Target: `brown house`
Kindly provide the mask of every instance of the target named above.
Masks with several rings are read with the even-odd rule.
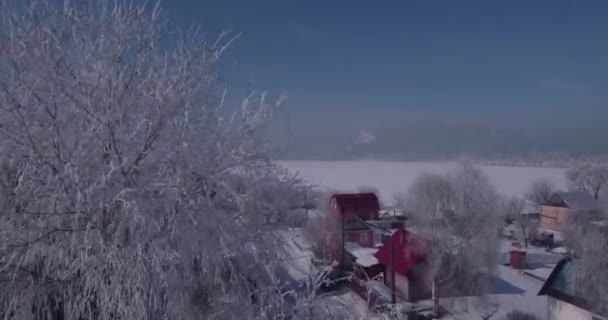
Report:
[[[572,219],[579,218],[584,218],[593,219],[599,217],[600,209],[599,202],[586,192],[576,191],[571,192],[561,192],[555,193],[547,203],[541,206],[541,227],[550,230],[560,231],[563,225]]]

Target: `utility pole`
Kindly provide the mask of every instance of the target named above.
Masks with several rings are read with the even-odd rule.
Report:
[[[341,216],[341,248],[342,252],[341,257],[341,267],[342,271],[345,271],[345,226],[344,228],[345,220],[344,222],[345,218],[343,213]]]
[[[391,302],[393,305],[396,304],[396,287],[395,280],[396,276],[395,269],[395,255],[394,244],[392,240],[393,232],[389,229],[377,226],[370,224],[364,221],[364,223],[370,227],[379,229],[385,232],[389,235],[388,242],[389,240],[389,257],[390,275],[389,275],[391,283],[390,288],[391,286]]]

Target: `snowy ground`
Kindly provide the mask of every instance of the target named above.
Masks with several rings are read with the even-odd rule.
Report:
[[[419,174],[427,172],[443,174],[458,166],[458,163],[438,163],[374,161],[278,161],[279,164],[294,172],[298,172],[310,183],[318,186],[322,189],[336,190],[344,192],[349,191],[355,191],[360,187],[377,189],[384,203],[388,204],[392,203],[394,194],[407,191],[408,187]],[[564,189],[566,185],[564,174],[565,169],[553,168],[521,167],[489,166],[480,166],[496,187],[498,191],[504,194],[521,196],[530,186],[533,181],[540,179],[547,179],[553,181],[558,188]]]
[[[536,268],[548,265],[554,265],[565,256],[564,255],[547,252],[545,248],[537,247],[531,245],[525,249],[527,258],[527,264],[532,268]],[[509,263],[509,252],[512,247],[511,242],[507,240],[503,240],[501,243],[502,263]]]
[[[282,231],[281,235],[286,244],[287,256],[279,275],[283,281],[291,282],[287,287],[287,289],[298,291],[299,290],[308,290],[306,284],[309,276],[315,273],[316,268],[312,263],[312,259],[314,255],[311,250],[310,245],[302,234],[302,229],[298,228]],[[367,302],[348,288],[344,288],[337,292],[324,294],[317,297],[314,302],[315,308],[315,317],[326,319],[344,320],[349,319],[361,320],[366,319],[384,319],[368,310]]]
[[[321,297],[316,301],[316,305],[320,312],[319,313],[323,318],[332,319],[354,319],[358,320],[369,319],[381,319],[368,310],[367,302],[351,290],[345,290],[336,294]]]
[[[441,299],[441,305],[452,314],[442,319],[456,320],[482,319],[481,315],[485,315],[495,312],[491,319],[503,319],[509,312],[517,310],[535,315],[540,319],[547,319],[548,313],[548,301],[546,296],[537,296],[544,282],[525,273],[530,272],[538,276],[548,276],[555,265],[563,256],[546,252],[543,248],[531,247],[527,249],[527,258],[530,268],[521,272],[508,266],[498,265],[498,277],[494,291],[481,303],[479,297],[463,297],[447,299]],[[503,262],[508,261],[508,252],[511,244],[506,240],[502,246]],[[431,301],[424,301],[421,305],[430,305]]]
[[[290,230],[283,231],[281,235],[284,240],[284,244],[286,245],[287,257],[283,264],[286,271],[293,280],[306,280],[310,274],[313,274],[315,269],[312,263],[312,259],[314,256],[309,243],[307,242],[302,234],[302,228],[290,228]]]
[[[544,282],[508,266],[499,265],[495,289],[488,297],[484,304],[478,304],[478,298],[465,297],[441,300],[442,306],[448,310],[451,314],[447,319],[457,320],[462,319],[481,319],[481,316],[497,309],[496,313],[491,319],[501,319],[511,311],[517,310],[533,314],[542,319],[547,319],[548,303],[546,296],[537,296]],[[318,310],[322,310],[337,319],[381,319],[381,317],[368,311],[366,301],[350,290],[346,289],[338,292],[318,297],[315,303]],[[284,277],[297,282],[305,280],[315,269],[310,259],[313,255],[299,228],[294,228],[283,233],[290,257],[284,263],[287,275]],[[527,261],[530,268],[525,271],[540,277],[547,277],[555,265],[564,256],[547,252],[543,248],[529,247],[527,251]],[[503,241],[501,249],[503,263],[508,262],[510,241]],[[388,292],[388,288],[378,282],[379,290]],[[421,305],[429,304],[431,301],[424,301]]]
[[[440,305],[448,311],[451,315],[441,318],[448,320],[459,320],[482,319],[482,316],[494,313],[491,319],[503,319],[510,312],[516,310],[535,315],[540,319],[547,319],[548,307],[548,301],[546,297],[537,295],[543,284],[543,282],[525,275],[516,270],[506,266],[499,266],[498,271],[499,278],[494,292],[486,297],[482,300],[478,297],[469,297],[447,298],[440,300]],[[431,301],[426,301],[419,303],[422,305],[431,305]]]

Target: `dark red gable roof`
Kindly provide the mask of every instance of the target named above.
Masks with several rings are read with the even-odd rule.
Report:
[[[403,275],[407,275],[411,269],[420,259],[423,253],[423,242],[412,233],[404,229],[400,229],[392,234],[390,238],[386,240],[382,247],[376,252],[375,256],[381,264],[387,267],[390,267],[391,261],[391,243],[393,247],[394,268],[395,272]]]
[[[335,201],[336,207],[332,209],[338,212],[344,217],[355,214],[364,220],[369,220],[378,219],[380,208],[379,201],[375,193],[354,193],[350,194],[334,194],[331,199]]]

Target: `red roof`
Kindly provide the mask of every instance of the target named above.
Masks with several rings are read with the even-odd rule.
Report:
[[[379,262],[389,268],[391,264],[391,244],[393,245],[394,255],[393,254],[395,272],[403,275],[407,275],[413,266],[418,262],[422,255],[422,242],[412,233],[404,229],[399,229],[385,242],[375,255]]]
[[[355,214],[364,220],[368,220],[377,219],[380,209],[379,201],[375,193],[355,193],[351,194],[334,194],[332,197],[335,201],[337,207],[333,208],[345,217],[351,214]]]

